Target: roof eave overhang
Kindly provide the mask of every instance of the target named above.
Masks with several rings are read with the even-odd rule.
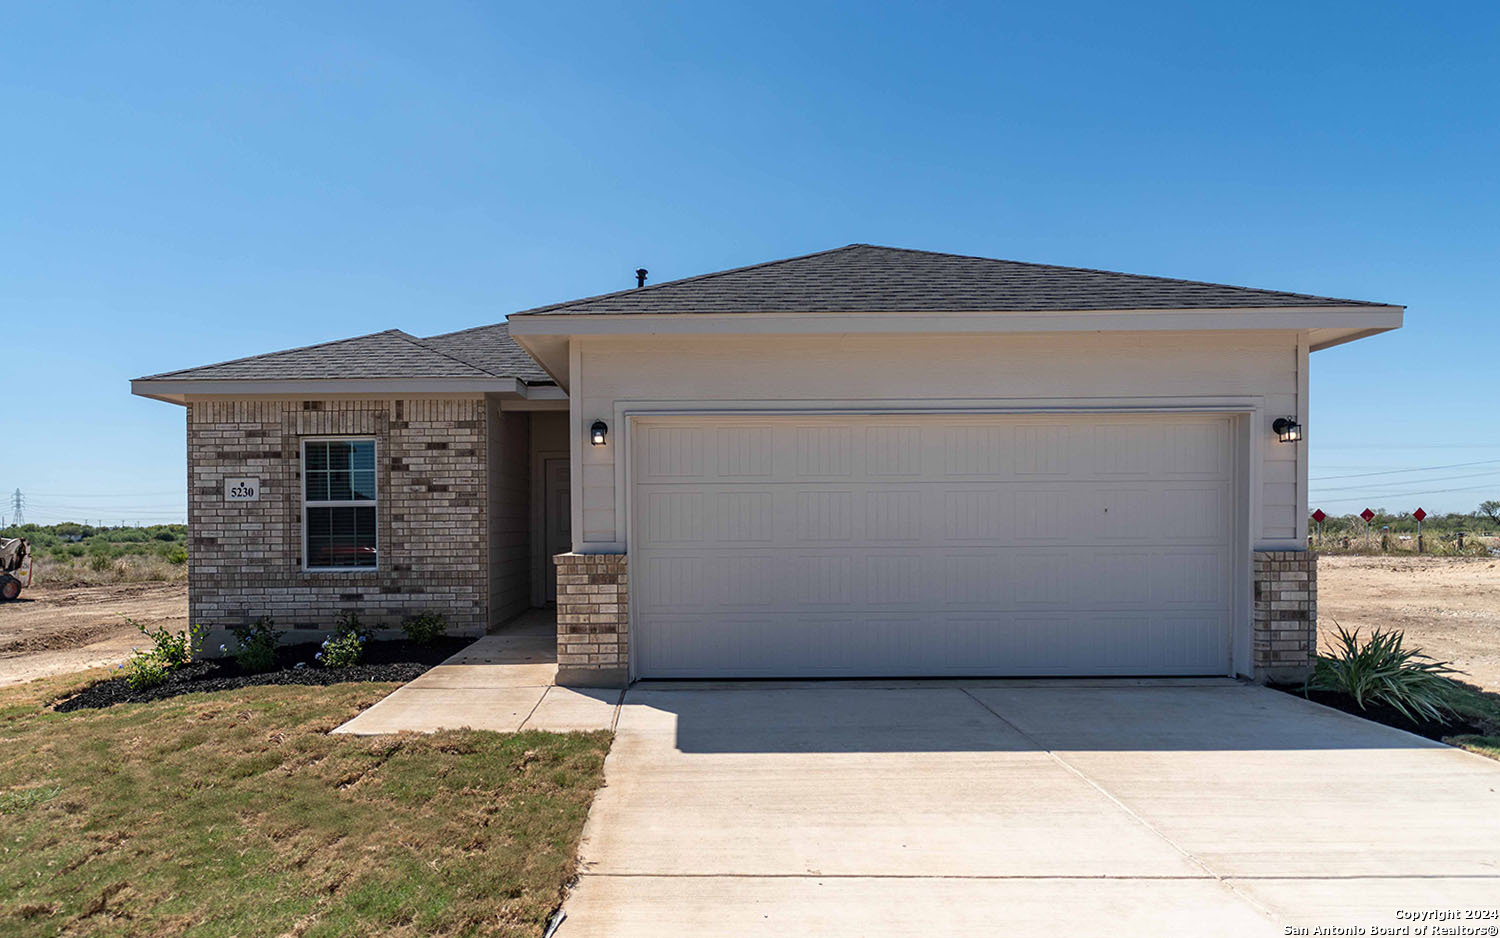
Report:
[[[1314,351],[1401,327],[1405,307],[1385,305],[1355,305],[1291,307],[1027,311],[1023,312],[790,312],[627,314],[518,314],[508,318],[509,332],[564,389],[568,386],[569,346],[573,336],[649,335],[989,334],[1065,332],[1142,332],[1294,331],[1310,333]]]
[[[517,399],[526,399],[534,394],[543,396],[556,389],[549,385],[530,387],[518,378],[342,378],[320,379],[203,379],[160,377],[149,377],[131,380],[131,392],[136,395],[176,404],[187,404],[191,399],[223,397],[343,397],[364,395],[374,397],[496,394]]]

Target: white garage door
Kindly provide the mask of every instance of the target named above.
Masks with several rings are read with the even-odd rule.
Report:
[[[633,434],[633,495],[630,558],[638,673],[641,677],[1220,674],[1230,671],[1233,465],[1229,417],[1204,416],[840,417],[655,418],[638,421]]]

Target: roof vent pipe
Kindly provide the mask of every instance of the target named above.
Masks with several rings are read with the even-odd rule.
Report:
[[[639,268],[635,270],[635,274],[637,281],[637,288],[644,286],[648,274],[648,270],[644,268]]]

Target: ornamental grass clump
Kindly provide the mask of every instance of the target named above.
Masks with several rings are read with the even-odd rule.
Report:
[[[370,631],[361,626],[357,613],[350,611],[339,615],[334,635],[322,643],[322,650],[315,654],[315,658],[325,667],[334,668],[345,668],[358,664],[362,658],[366,644],[370,637]]]
[[[1373,630],[1366,642],[1360,643],[1358,629],[1350,632],[1338,625],[1338,634],[1330,654],[1318,654],[1313,673],[1305,685],[1308,690],[1334,692],[1349,695],[1363,710],[1375,705],[1387,705],[1415,723],[1425,720],[1447,724],[1455,714],[1448,702],[1457,685],[1446,675],[1457,673],[1447,662],[1433,660],[1416,649],[1403,648],[1404,632]]]

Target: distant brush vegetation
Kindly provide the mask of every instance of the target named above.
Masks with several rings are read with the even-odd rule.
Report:
[[[72,523],[41,525],[28,523],[0,529],[0,538],[24,537],[30,542],[35,560],[34,581],[36,585],[63,587],[185,579],[188,554],[188,527],[184,524],[106,527]]]

